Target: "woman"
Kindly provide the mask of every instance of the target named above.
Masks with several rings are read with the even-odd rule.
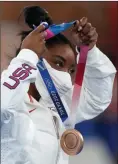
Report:
[[[39,23],[46,21],[50,26],[53,22],[45,10],[36,6],[28,7],[24,10],[25,21],[33,30],[34,26],[39,26],[34,30],[22,33],[22,39],[21,46],[17,53],[17,57],[12,60],[7,70],[2,73],[1,86],[2,95],[1,96],[1,116],[2,130],[1,139],[2,137],[1,146],[2,150],[1,155],[2,155],[1,162],[3,164],[68,164],[68,156],[64,153],[59,144],[60,138],[65,129],[53,104],[37,69],[37,63],[40,57],[44,57],[47,68],[53,80],[68,113],[69,111],[72,89],[72,82],[73,84],[76,68],[76,54],[75,49],[63,34],[59,34],[50,39],[45,41],[46,34],[44,26]],[[77,113],[76,123],[80,122],[84,120],[93,118],[105,110],[111,101],[113,83],[116,70],[110,61],[95,45],[96,44],[98,35],[95,29],[87,20],[87,18],[82,18],[81,20],[76,22],[76,24],[72,29],[71,35],[73,39],[73,42],[79,49],[80,43],[89,46],[89,50],[83,86],[81,97]]]

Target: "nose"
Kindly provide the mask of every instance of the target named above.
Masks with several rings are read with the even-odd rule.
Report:
[[[69,73],[69,70],[67,67],[64,68],[60,71],[66,72],[70,74],[71,78],[72,84],[74,84],[75,78],[75,74],[73,74],[73,75]]]

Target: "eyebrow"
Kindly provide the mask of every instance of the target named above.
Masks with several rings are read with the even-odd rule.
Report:
[[[56,58],[60,58],[59,59],[63,60],[63,62],[67,62],[66,61],[62,56],[57,55],[52,57]]]

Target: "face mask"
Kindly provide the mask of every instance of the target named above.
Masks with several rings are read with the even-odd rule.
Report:
[[[59,94],[60,96],[60,98],[64,96],[68,91],[72,89],[72,85],[71,78],[69,73],[56,70],[50,66],[48,62],[44,59],[43,59],[47,69],[48,70],[51,77]],[[36,87],[38,91],[41,96],[42,100],[43,100],[48,104],[53,104],[53,103],[48,92],[46,87],[40,74],[40,72],[38,72],[35,83]]]
[[[72,86],[70,90],[67,90],[69,91],[65,93],[61,98],[62,101],[67,113],[68,113],[69,116],[70,112],[71,104],[72,100],[73,90],[74,86]]]

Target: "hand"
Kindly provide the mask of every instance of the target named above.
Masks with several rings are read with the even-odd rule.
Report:
[[[43,25],[38,26],[35,30],[34,30],[27,36],[26,37],[23,41],[21,45],[21,49],[29,49],[35,52],[38,56],[39,58],[46,49],[45,42],[45,38],[47,34],[48,33],[44,32],[45,28]]]
[[[71,32],[72,40],[75,45],[79,47],[82,45],[87,45],[89,46],[89,50],[93,48],[97,41],[98,35],[96,31],[96,28],[92,27],[91,23],[88,23],[88,21],[86,17],[83,17],[80,21],[76,21],[76,23],[74,27],[73,27]]]

